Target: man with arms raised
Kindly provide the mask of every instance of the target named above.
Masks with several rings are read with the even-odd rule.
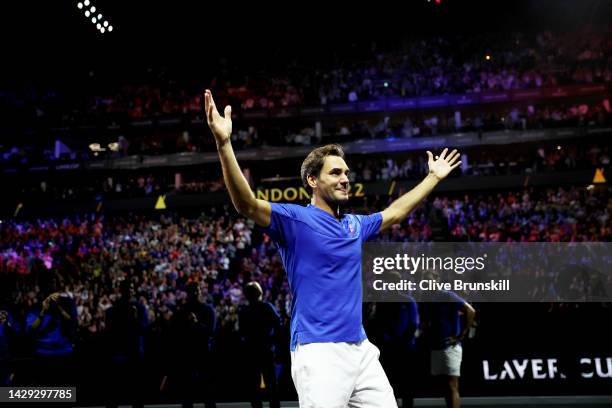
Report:
[[[270,203],[255,197],[241,171],[230,143],[232,126],[230,105],[226,107],[222,118],[216,107],[211,93],[208,89],[205,93],[205,111],[208,124],[216,140],[225,182],[234,206],[239,213],[251,219],[275,240],[287,272],[293,298],[291,317],[291,343],[292,375],[302,408],[397,407],[393,391],[379,362],[379,350],[368,341],[362,325],[361,248],[362,243],[392,225],[402,222],[413,209],[429,194],[438,183],[460,164],[458,151],[445,149],[435,161],[431,152],[427,152],[429,159],[429,173],[421,183],[398,199],[382,212],[366,216],[340,213],[340,205],[348,201],[349,171],[340,145],[328,145],[313,150],[305,159],[301,168],[302,182],[311,192],[311,204],[305,207],[299,205]]]

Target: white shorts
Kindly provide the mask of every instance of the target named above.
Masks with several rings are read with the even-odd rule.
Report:
[[[379,361],[380,350],[367,340],[357,343],[311,343],[296,346],[295,351],[291,352],[291,369],[292,377],[298,393],[300,408],[355,408],[359,407],[376,408],[397,408],[397,403],[390,384]]]
[[[431,367],[431,374],[433,375],[460,376],[460,368],[462,360],[462,349],[461,345],[456,345],[454,346],[450,346],[442,350],[432,350],[430,359]]]

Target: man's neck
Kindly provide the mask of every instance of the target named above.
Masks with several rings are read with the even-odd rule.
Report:
[[[322,199],[317,197],[318,196],[313,196],[311,200],[311,205],[312,205],[330,214],[337,219],[340,219],[340,210],[339,205],[330,205],[329,203]]]

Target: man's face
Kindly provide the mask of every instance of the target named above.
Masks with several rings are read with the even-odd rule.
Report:
[[[346,203],[349,198],[348,194],[349,182],[348,176],[349,170],[344,160],[338,156],[329,156],[325,157],[323,166],[318,177],[312,179],[316,184],[316,188],[313,189],[314,193],[327,202],[339,204]]]

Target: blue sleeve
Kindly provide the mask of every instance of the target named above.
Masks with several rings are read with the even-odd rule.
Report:
[[[356,216],[359,221],[361,225],[361,233],[362,241],[367,241],[375,237],[379,233],[382,222],[382,214],[379,212],[367,216],[361,215]]]
[[[417,304],[412,298],[408,303],[409,317],[409,323],[415,327],[416,328],[418,328],[420,323],[419,318],[419,316]]]
[[[293,204],[288,204],[270,203],[271,207],[271,213],[270,224],[268,227],[262,228],[262,231],[269,235],[278,245],[285,247],[291,242],[294,236],[295,224],[295,220],[299,218],[300,206]]]
[[[140,318],[139,321],[141,330],[147,329],[149,325],[149,319],[148,312],[147,308],[143,305],[139,303],[140,314]]]
[[[39,314],[35,312],[31,312],[26,315],[25,328],[25,332],[30,335],[32,331],[31,327],[34,321],[38,318]],[[46,327],[48,319],[46,316],[41,319],[41,322],[38,329],[39,331]]]

